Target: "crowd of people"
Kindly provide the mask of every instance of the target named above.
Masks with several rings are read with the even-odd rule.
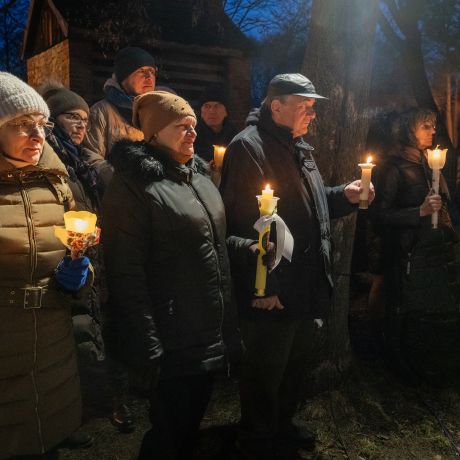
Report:
[[[328,103],[304,74],[279,74],[270,81],[263,104],[249,114],[246,128],[239,132],[230,121],[224,88],[206,88],[195,111],[186,100],[169,88],[156,88],[157,67],[153,56],[143,49],[128,46],[115,55],[113,75],[104,85],[105,98],[90,107],[80,95],[51,80],[36,90],[9,73],[0,72],[0,459],[58,459],[58,447],[89,447],[93,439],[79,428],[86,396],[79,383],[89,366],[104,362],[113,398],[112,422],[122,432],[134,430],[127,393],[131,382],[148,398],[151,427],[133,458],[167,460],[192,459],[200,423],[208,405],[218,372],[238,377],[241,411],[234,458],[271,460],[294,458],[296,448],[314,448],[315,434],[293,420],[315,362],[318,330],[329,315],[334,289],[330,220],[356,212],[362,191],[360,179],[332,187],[324,185],[314,159],[314,148],[304,139],[315,116],[315,103]],[[457,240],[448,212],[449,193],[442,179],[440,195],[432,193],[425,150],[433,144],[435,114],[418,109],[399,114],[394,124],[394,147],[376,171],[369,198],[372,210],[369,228],[377,255],[373,273],[386,300],[385,341],[404,369],[413,369],[407,337],[420,333],[421,322],[458,313],[458,287],[450,269]],[[279,197],[277,212],[291,232],[294,242],[291,259],[279,260],[275,243],[267,244],[263,262],[268,268],[266,296],[255,296],[256,261],[259,254],[258,234],[253,225],[260,218],[257,197],[268,182]],[[100,245],[89,248],[83,256],[72,258],[54,235],[53,226],[63,226],[64,212],[73,209],[94,212],[102,229]],[[214,144],[227,147],[222,170],[212,161]],[[431,216],[440,211],[439,229],[431,229]]]

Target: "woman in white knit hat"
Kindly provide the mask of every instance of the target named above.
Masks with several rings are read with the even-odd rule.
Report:
[[[31,87],[10,73],[0,72],[0,458],[53,458],[57,455],[54,449],[80,426],[81,410],[79,382],[69,303],[71,297],[80,295],[89,281],[88,270],[89,260],[85,257],[73,260],[65,256],[65,249],[54,235],[53,225],[63,225],[63,214],[73,201],[71,192],[66,183],[67,175],[66,169],[52,149],[45,142],[45,132],[53,126],[48,122],[49,110],[43,98]]]

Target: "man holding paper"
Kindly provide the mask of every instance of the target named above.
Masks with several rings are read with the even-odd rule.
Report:
[[[315,354],[313,348],[319,322],[313,319],[326,318],[333,288],[331,263],[330,218],[343,216],[353,211],[359,201],[360,181],[336,187],[325,187],[312,156],[313,149],[303,138],[315,116],[314,105],[317,99],[326,99],[316,93],[313,83],[301,74],[282,74],[274,77],[269,84],[268,93],[260,109],[251,113],[248,119],[248,127],[236,136],[228,147],[223,166],[221,190],[225,206],[229,233],[256,239],[258,234],[252,225],[260,218],[256,197],[268,183],[279,198],[277,213],[291,231],[294,241],[291,262],[283,259],[277,268],[268,275],[265,297],[254,297],[255,265],[241,258],[232,260],[232,270],[240,312],[242,334],[247,349],[241,369],[240,390],[242,417],[237,447],[248,458],[273,458],[276,451],[286,446],[310,447],[314,446],[314,435],[304,428],[293,424],[292,419],[300,401],[304,378]],[[372,186],[370,200],[374,197]]]

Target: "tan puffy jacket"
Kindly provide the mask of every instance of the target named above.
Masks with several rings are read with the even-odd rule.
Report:
[[[131,125],[121,116],[116,107],[105,99],[103,99],[92,106],[90,112],[90,125],[85,138],[82,144],[85,160],[95,167],[105,184],[109,182],[113,173],[112,167],[106,162],[106,157],[110,152],[114,144],[121,139],[128,139],[134,141],[143,140],[144,137],[142,132]],[[108,79],[105,86],[115,86],[119,88],[118,83],[112,79]]]
[[[15,455],[38,454],[46,452],[69,436],[80,425],[81,413],[80,389],[70,311],[67,296],[57,291],[53,276],[53,271],[65,254],[65,249],[54,235],[53,225],[63,225],[63,215],[66,203],[72,203],[71,193],[65,181],[67,174],[64,166],[49,146],[45,145],[39,164],[19,169],[10,164],[0,154],[0,460]]]

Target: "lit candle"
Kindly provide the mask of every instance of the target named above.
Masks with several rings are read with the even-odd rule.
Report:
[[[69,211],[64,214],[64,218],[65,226],[66,231],[85,234],[92,233],[95,231],[96,225],[97,216],[95,214],[85,211]]]
[[[99,243],[100,229],[96,225],[97,217],[95,214],[85,211],[71,211],[64,213],[64,218],[65,228],[54,226],[54,235],[69,249],[72,259],[75,259],[82,256],[87,247],[93,246]]]
[[[261,297],[265,295],[266,282],[267,276],[267,267],[263,262],[263,256],[266,254],[270,235],[270,225],[267,225],[259,235],[258,246],[259,252],[257,260],[257,264],[255,286],[255,295]],[[261,216],[268,215],[272,215],[275,211],[277,203],[279,199],[278,197],[274,197],[274,192],[270,187],[268,183],[260,196],[257,196],[260,214]]]
[[[360,163],[359,166],[362,170],[361,181],[361,186],[362,190],[360,194],[359,207],[361,209],[368,209],[369,203],[369,192],[371,180],[371,175],[372,169],[375,165],[372,162],[372,157],[368,156],[366,163]]]
[[[435,194],[439,194],[440,171],[445,165],[447,149],[438,149],[439,145],[433,150],[427,149],[428,159],[428,163],[432,171],[432,188]],[[432,214],[431,220],[432,220],[432,228],[437,228],[438,224],[438,213],[437,211]]]
[[[222,168],[224,156],[226,151],[226,147],[221,146],[217,145],[213,145],[214,149],[214,161],[216,168],[220,169]]]

